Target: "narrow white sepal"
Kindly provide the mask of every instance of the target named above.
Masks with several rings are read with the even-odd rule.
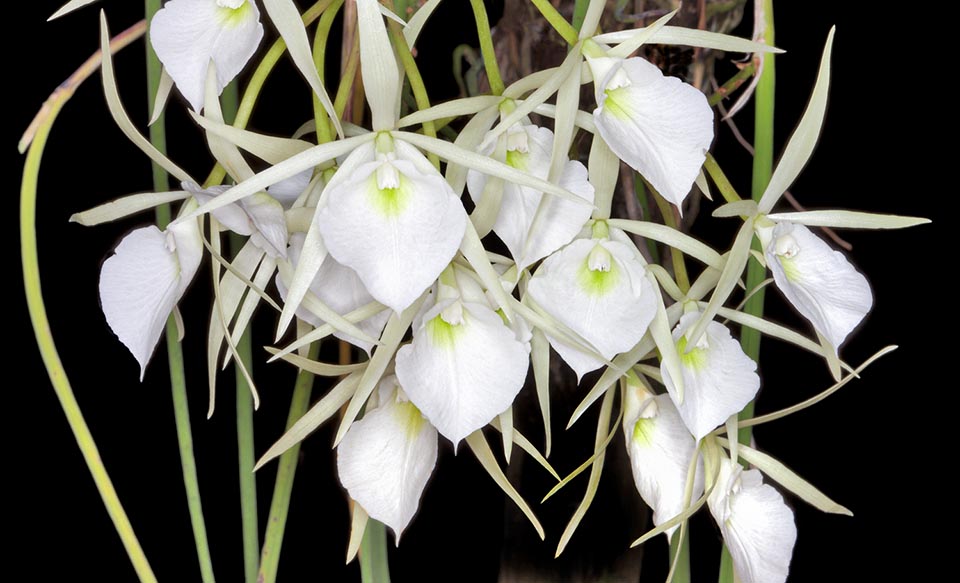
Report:
[[[388,36],[378,0],[357,0],[357,20],[360,36],[361,68],[367,100],[370,105],[372,116],[373,131],[394,129],[397,122],[395,107],[399,100],[400,76],[396,59]]]
[[[688,349],[685,334],[698,320],[700,312],[691,312],[683,315],[673,333],[673,339],[677,344],[684,384],[683,402],[678,404],[673,378],[665,366],[660,368],[664,383],[686,426],[698,441],[734,414],[742,410],[755,396],[759,389],[760,381],[756,371],[756,363],[743,352],[739,342],[733,339],[728,329],[720,323],[714,321],[708,324],[696,347]]]
[[[150,24],[150,41],[165,69],[193,109],[199,112],[204,104],[204,88],[208,64],[212,59],[216,65],[218,94],[242,69],[255,52],[263,36],[263,28],[259,19],[259,11],[254,1],[228,2],[224,0],[170,0],[155,15]]]
[[[669,396],[665,395],[655,396],[642,387],[628,384],[622,426],[636,486],[642,498],[654,510],[653,523],[658,526],[684,511],[684,496],[688,471],[693,457],[697,452],[696,442],[682,421]],[[698,461],[692,498],[697,499],[702,495],[704,487],[702,461]],[[665,531],[669,540],[677,527],[673,526]]]
[[[604,358],[610,359],[636,345],[644,335],[656,312],[656,297],[643,265],[630,247],[620,242],[608,240],[579,239],[547,258],[539,267],[529,283],[527,292],[536,303],[553,317],[593,345]],[[548,335],[551,345],[577,374],[579,380],[584,374],[602,366],[603,362]]]
[[[720,528],[725,543],[731,554],[737,578],[743,583],[784,583],[787,578],[791,557],[797,534],[793,513],[774,487],[762,483],[762,476],[758,470],[745,471],[741,465],[725,458],[720,460],[720,469],[716,484],[708,499],[709,509]]]
[[[379,404],[376,408],[368,409],[362,419],[353,423],[337,447],[337,467],[340,480],[350,495],[370,516],[392,528],[398,544],[402,532],[416,513],[422,493],[436,464],[438,448],[437,431],[423,416],[414,404],[405,398],[394,375],[381,380],[379,391]]]
[[[813,324],[815,330],[826,338],[834,348],[838,349],[853,329],[857,327],[872,307],[873,297],[869,284],[864,276],[856,270],[843,254],[833,249],[802,224],[778,223],[773,229],[771,237],[765,248],[765,255],[777,286],[796,309]]]
[[[421,318],[421,326],[415,331],[413,342],[400,348],[396,356],[396,374],[409,397],[440,432],[457,446],[462,439],[484,426],[510,406],[524,383],[529,361],[530,342],[518,340],[516,332],[506,325],[501,317],[486,305],[457,300],[438,303]],[[458,303],[459,323],[447,322]]]
[[[713,113],[705,97],[700,91],[676,78],[664,76],[658,68],[642,58],[616,59],[603,57],[586,59],[594,75],[598,107],[594,112],[595,123],[600,134],[617,156],[644,176],[662,196],[679,208],[699,173],[705,159],[705,154],[713,139]]]

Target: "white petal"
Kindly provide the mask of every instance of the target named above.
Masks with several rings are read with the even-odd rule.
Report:
[[[763,484],[760,472],[756,470],[744,471],[741,465],[724,458],[720,463],[720,470],[717,483],[708,500],[710,511],[719,525],[725,542],[731,554],[737,578],[744,583],[783,583],[787,578],[793,548],[797,534],[793,513],[773,487]]]
[[[324,260],[321,267],[310,286],[310,291],[327,306],[339,314],[345,315],[374,301],[362,282],[353,270],[340,264],[333,258],[328,255]],[[389,311],[384,310],[369,318],[356,324],[361,330],[374,338],[379,337],[390,315]],[[293,265],[297,265],[305,238],[304,234],[298,233],[291,236],[288,255]],[[335,332],[334,336],[361,348],[369,354],[373,344],[340,332]],[[325,323],[301,305],[296,312],[296,316],[318,328]],[[286,299],[287,287],[278,274],[276,282],[282,298]]]
[[[193,109],[199,112],[203,106],[204,86],[209,63],[212,59],[216,65],[218,94],[242,69],[255,52],[263,35],[263,28],[259,21],[259,11],[254,1],[248,0],[241,3],[238,8],[229,8],[230,3],[219,0],[170,0],[154,17],[150,24],[150,41],[164,67]]]
[[[541,265],[531,279],[527,291],[536,302],[554,318],[576,332],[595,347],[601,355],[608,359],[635,346],[644,335],[656,311],[656,296],[645,274],[645,269],[629,246],[616,241],[606,240],[579,239],[547,258]],[[584,374],[601,366],[602,362],[550,337],[550,344],[575,371],[579,379]],[[590,269],[591,258],[604,251],[609,255],[609,271]]]
[[[436,464],[438,444],[437,431],[427,421],[416,407],[395,389],[384,395],[383,384],[396,386],[396,377],[391,376],[381,381],[381,399],[378,407],[366,412],[362,419],[353,423],[339,444],[337,452],[337,467],[340,480],[352,499],[359,503],[368,514],[393,529],[397,540],[418,509],[420,497]]]
[[[273,258],[286,256],[288,233],[283,205],[268,194],[261,192],[241,200],[239,204],[247,214],[254,227],[254,231],[251,235],[255,244]]]
[[[514,331],[507,327],[500,316],[484,304],[462,303],[462,318],[459,324],[448,324],[439,314],[450,305],[443,301],[424,316],[421,328],[415,332],[413,342],[400,348],[396,356],[396,374],[409,397],[439,431],[456,445],[465,437],[485,425],[511,405],[524,383],[529,360],[529,343],[519,342]]]
[[[180,238],[174,233],[165,233],[153,226],[137,229],[128,234],[117,247],[114,255],[105,261],[101,270],[99,289],[103,312],[110,327],[140,364],[142,380],[146,366],[163,331],[168,317],[197,269],[199,253],[193,246],[195,242],[188,231],[191,224],[184,223]],[[184,265],[178,258],[177,247],[183,245]]]
[[[288,210],[308,186],[311,180],[313,172],[313,168],[308,168],[267,188],[267,193],[271,195]]]
[[[713,114],[705,96],[698,90],[674,77],[664,76],[658,68],[642,58],[635,57],[620,61],[607,58],[587,59],[594,72],[598,107],[594,112],[594,119],[599,132],[614,153],[646,178],[662,196],[679,208],[698,175],[713,137]]]
[[[579,204],[553,196],[543,197],[543,192],[508,182],[504,185],[504,192],[499,213],[493,227],[494,232],[504,241],[518,265],[518,269],[524,268],[568,243],[577,235],[590,216],[591,206]],[[548,129],[532,125],[522,126],[518,124],[507,132],[508,145],[507,164],[543,179],[547,178],[553,144],[553,133]],[[567,161],[559,185],[592,203],[595,190],[587,179],[587,169],[578,161]],[[468,173],[468,187],[473,201],[479,203],[487,178],[484,174],[470,169]],[[534,219],[540,204],[545,205],[535,226]],[[519,140],[525,142],[524,147],[509,149],[509,145],[516,145]],[[489,154],[494,147],[492,142],[487,150],[481,153]]]
[[[654,396],[640,387],[628,387],[622,426],[636,486],[643,499],[654,511],[653,522],[658,526],[682,512],[688,470],[696,451],[696,442],[685,426],[668,395]],[[692,499],[698,498],[703,492],[703,481],[702,461],[698,461]],[[669,540],[677,526],[666,531]]]
[[[389,162],[379,161],[363,164],[356,168],[349,178],[328,188],[326,205],[317,211],[317,223],[330,254],[341,263],[354,269],[375,299],[399,313],[408,306],[428,288],[452,259],[462,241],[466,223],[466,214],[459,200],[446,182],[418,150],[396,141],[398,159]],[[396,170],[400,188],[381,190],[378,186],[378,172],[387,163]]]
[[[775,281],[780,290],[800,313],[810,321],[818,332],[829,340],[836,350],[841,345],[852,330],[857,327],[872,307],[873,297],[869,284],[864,276],[855,269],[841,253],[832,248],[803,225],[780,223],[774,227],[771,239],[766,248],[766,257]]]
[[[673,380],[665,366],[661,365],[661,372],[664,383],[678,408],[683,421],[698,441],[733,415],[739,412],[755,397],[760,385],[759,377],[756,372],[756,363],[743,352],[739,342],[733,339],[728,329],[718,322],[711,322],[696,347],[688,352],[685,333],[693,327],[700,316],[699,312],[692,312],[683,315],[673,333],[680,359],[684,384],[683,402],[678,405]]]

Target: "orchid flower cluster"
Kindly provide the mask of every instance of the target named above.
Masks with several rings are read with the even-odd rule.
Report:
[[[687,519],[706,503],[729,549],[740,582],[784,582],[797,535],[792,512],[772,481],[826,512],[848,513],[775,459],[736,439],[738,427],[770,419],[737,419],[761,387],[756,364],[736,340],[737,327],[749,327],[823,357],[840,387],[860,372],[839,359],[839,349],[872,307],[872,292],[865,277],[809,227],[900,228],[923,220],[847,211],[777,212],[777,204],[812,153],[824,115],[830,70],[831,33],[809,105],[760,201],[728,199],[713,215],[743,221],[730,250],[718,251],[669,225],[610,216],[624,164],[680,215],[693,188],[711,196],[704,164],[714,137],[715,115],[704,93],[634,54],[644,44],[682,45],[757,55],[781,51],[760,42],[668,25],[673,12],[646,27],[596,34],[605,1],[590,2],[578,37],[560,66],[534,73],[499,91],[402,112],[401,97],[418,34],[440,0],[427,1],[406,21],[375,0],[355,0],[363,87],[370,113],[370,129],[344,122],[312,60],[304,20],[290,0],[170,0],[149,24],[149,38],[165,70],[155,108],[161,110],[175,89],[183,97],[222,171],[202,184],[150,145],[131,123],[119,102],[103,18],[104,84],[112,115],[134,143],[182,184],[176,191],[132,195],[73,216],[84,226],[107,222],[174,201],[183,201],[177,218],[163,230],[151,225],[129,232],[102,266],[99,288],[105,321],[145,371],[171,314],[209,255],[215,291],[207,344],[211,413],[218,369],[237,359],[235,346],[258,308],[279,312],[273,358],[339,381],[262,456],[260,466],[281,454],[345,407],[335,439],[338,477],[354,504],[354,542],[369,517],[390,526],[398,540],[415,515],[436,464],[440,440],[467,445],[544,538],[535,514],[506,478],[481,430],[490,425],[502,434],[505,459],[517,445],[550,471],[550,348],[580,379],[599,370],[570,423],[601,400],[595,469],[617,428],[616,401],[638,495],[652,508],[655,527],[636,542],[661,534],[682,540]],[[257,55],[265,27],[262,6],[317,101],[317,117],[293,137],[267,136],[225,123],[219,94]],[[810,324],[815,338],[743,311],[731,301],[751,256],[772,272],[772,283]],[[544,421],[545,456],[513,424],[512,407],[531,370]],[[690,284],[640,253],[636,238],[657,241],[703,265]],[[307,347],[331,335],[353,345],[368,356],[358,364],[329,364],[308,358]],[[248,239],[232,260],[225,259],[220,239],[227,230]],[[454,120],[461,129],[453,141],[438,139],[434,127]],[[589,155],[569,157],[577,133],[589,137]],[[592,85],[595,103],[580,103],[583,84]],[[574,516],[558,553],[580,521]],[[586,504],[597,487],[592,476]],[[763,251],[750,250],[755,236]]]

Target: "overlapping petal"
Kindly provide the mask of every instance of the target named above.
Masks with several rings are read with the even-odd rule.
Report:
[[[521,339],[488,305],[454,299],[441,301],[423,315],[419,329],[415,330],[413,342],[400,348],[396,356],[396,374],[409,397],[440,432],[457,446],[462,439],[485,425],[509,407],[524,384],[529,361],[529,343]]]
[[[695,88],[673,77],[666,76],[654,65],[639,57],[624,59],[601,57],[587,59],[594,75],[597,106],[594,118],[598,131],[613,152],[647,179],[664,198],[680,208],[699,172],[713,137],[713,114],[705,96]]]
[[[691,312],[683,315],[673,334],[680,360],[684,384],[683,401],[679,404],[673,378],[666,366],[661,365],[661,373],[666,387],[689,431],[699,440],[723,423],[732,415],[739,412],[755,397],[760,385],[760,379],[756,372],[756,363],[745,354],[738,341],[733,339],[728,329],[718,322],[711,322],[695,347],[688,349],[686,334],[696,323],[700,316],[700,312]]]
[[[229,229],[238,234],[251,237],[254,244],[273,258],[286,257],[288,233],[283,205],[267,193],[261,192],[244,198],[237,202],[216,209],[212,213],[216,219]],[[204,190],[192,182],[183,182],[183,188],[192,193],[201,205],[228,190],[229,186],[214,186]]]
[[[544,199],[543,193],[524,186],[506,182],[499,212],[493,226],[494,231],[506,245],[521,270],[573,240],[590,217],[592,207],[550,195]],[[531,125],[515,124],[501,139],[507,139],[506,164],[542,179],[548,178],[554,135],[549,129]],[[569,160],[564,166],[559,185],[589,202],[593,202],[594,190],[587,178],[587,170],[579,161]],[[487,178],[485,174],[471,170],[467,177],[467,184],[472,199],[479,204]],[[544,207],[537,225],[532,224],[542,200]],[[491,142],[481,153],[488,155],[493,153],[495,143]]]
[[[554,318],[571,329],[593,345],[601,355],[608,359],[635,346],[645,333],[656,312],[656,294],[634,250],[624,243],[610,240],[579,239],[547,258],[540,266],[530,281],[527,292],[533,300]],[[551,345],[574,370],[579,378],[602,365],[602,361],[548,335]]]
[[[198,269],[203,251],[199,228],[194,220],[161,231],[155,226],[136,229],[123,238],[111,257],[105,261],[101,270],[99,289],[102,309],[109,326],[140,364],[142,379],[148,362],[163,331],[168,318]]]
[[[684,511],[684,495],[689,467],[697,450],[696,443],[681,419],[669,396],[665,395],[656,396],[639,386],[628,386],[622,426],[636,486],[643,499],[654,511],[653,522],[658,526]],[[703,494],[704,485],[702,461],[697,461],[692,500]],[[666,530],[669,539],[676,527]]]
[[[728,459],[721,459],[717,483],[708,499],[709,509],[720,528],[725,542],[731,554],[737,578],[744,583],[783,583],[787,578],[791,557],[797,534],[793,513],[773,487],[763,484],[759,470],[744,470],[742,466]]]
[[[460,245],[466,228],[466,214],[458,198],[444,179],[415,147],[397,140],[389,157],[379,154],[376,160],[361,164],[342,180],[333,180],[324,195],[326,203],[317,213],[318,227],[330,254],[339,262],[355,271],[373,297],[399,313],[408,306],[430,286],[452,259]],[[369,156],[373,144],[358,147],[347,159],[345,167],[353,156]]]
[[[198,112],[203,108],[205,83],[209,62],[213,61],[216,67],[218,95],[242,69],[255,52],[263,36],[263,28],[259,20],[259,10],[253,0],[169,0],[150,22],[150,41],[165,69],[193,109]]]
[[[813,324],[814,328],[831,343],[837,350],[853,329],[857,327],[872,307],[873,298],[869,283],[841,253],[832,249],[804,225],[788,223],[777,223],[765,250],[766,257],[777,286],[798,311]]]
[[[379,403],[373,408],[370,402],[363,418],[353,423],[337,448],[337,467],[340,480],[350,495],[370,516],[392,528],[398,543],[401,534],[417,511],[421,495],[436,465],[438,446],[437,432],[403,393],[394,375],[382,380],[377,394]]]

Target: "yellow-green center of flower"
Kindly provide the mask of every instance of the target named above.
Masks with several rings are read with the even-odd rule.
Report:
[[[677,343],[677,351],[680,357],[682,365],[693,370],[702,370],[707,364],[707,352],[709,345],[705,334],[703,334],[695,347],[688,352],[686,352],[688,340],[685,335],[681,337]]]
[[[402,401],[397,403],[397,407],[395,411],[398,420],[406,429],[406,436],[408,440],[416,439],[425,420],[420,410],[411,401]]]
[[[381,214],[388,217],[394,217],[402,214],[409,202],[412,193],[409,180],[397,171],[389,161],[384,161],[371,177],[368,192],[373,206]]]
[[[626,104],[628,99],[627,92],[628,87],[619,87],[614,89],[607,89],[605,92],[606,97],[603,103],[604,110],[616,118],[625,120],[630,118]]]
[[[250,3],[245,0],[217,0],[218,12],[223,26],[228,26],[232,27],[242,24],[249,16],[252,11]]]
[[[643,446],[647,446],[651,444],[653,438],[653,434],[655,423],[655,419],[651,418],[640,418],[634,423],[632,439],[638,445]]]
[[[617,285],[620,277],[619,271],[610,252],[598,242],[588,256],[587,261],[583,263],[578,271],[578,282],[581,287],[588,295],[599,296],[605,295]]]
[[[455,345],[457,338],[463,334],[464,329],[462,324],[451,324],[445,321],[440,314],[426,323],[425,329],[435,346],[443,348],[451,348]]]

